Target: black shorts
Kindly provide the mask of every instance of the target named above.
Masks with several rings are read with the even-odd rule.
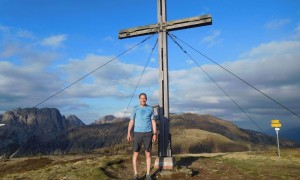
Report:
[[[152,148],[152,134],[153,136],[152,132],[134,132],[133,144],[133,148],[134,152],[139,152],[143,143],[145,151],[150,152],[151,152]]]

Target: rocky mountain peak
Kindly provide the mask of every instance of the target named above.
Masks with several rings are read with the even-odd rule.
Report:
[[[80,119],[73,115],[66,117],[62,116],[59,110],[55,108],[40,108],[42,109],[34,108],[25,108],[23,109],[19,108],[6,112],[0,116],[0,123],[6,126],[1,127],[0,136],[1,141],[0,144],[0,150],[7,151],[1,147],[13,146],[15,150],[19,152],[19,147],[24,144],[31,146],[32,143],[39,143],[35,141],[37,140],[42,142],[46,142],[54,139],[58,137],[66,135],[69,129],[79,127],[85,125]]]
[[[67,124],[68,129],[73,128],[79,127],[82,126],[86,125],[79,119],[79,118],[74,115],[70,115],[66,118]]]
[[[114,123],[126,121],[129,121],[129,118],[127,117],[124,118],[116,117],[113,115],[108,115],[104,116],[105,117],[98,119],[100,120],[96,120],[93,124],[99,124]]]

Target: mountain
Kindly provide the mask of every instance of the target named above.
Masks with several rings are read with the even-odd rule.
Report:
[[[79,118],[74,115],[69,115],[66,119],[67,124],[66,125],[68,129],[72,129],[75,128],[86,125],[79,119]]]
[[[240,128],[232,123],[209,115],[201,115],[189,113],[183,114],[172,114],[170,123],[173,142],[172,141],[173,153],[188,153],[211,152],[220,152],[241,151],[261,149],[265,149],[272,146],[275,146],[277,142],[275,138],[256,131],[244,129]],[[281,144],[282,147],[294,147],[298,145],[294,142],[288,141],[282,141]]]
[[[45,142],[49,142],[61,136],[67,136],[68,130],[79,127],[84,125],[84,123],[74,115],[69,116],[66,118],[60,114],[59,110],[52,108],[44,108],[40,109],[36,108],[26,108],[24,109],[17,109],[10,111],[6,112],[0,116],[0,123],[5,125],[0,128],[0,150],[1,154],[7,154],[11,155],[18,156],[18,154],[30,154],[35,152],[36,148],[40,149],[43,148],[47,150],[48,146],[39,146]]]
[[[122,118],[116,117],[112,115],[108,115],[104,116],[104,117],[100,119],[95,121],[93,124],[98,124],[113,123],[120,122],[129,121],[130,119],[126,117]]]
[[[49,108],[38,109],[36,108],[28,108],[26,109],[18,109],[6,112],[0,116],[0,124],[2,123],[6,125],[0,128],[0,155],[13,156],[13,157],[34,155],[41,154],[89,153],[96,151],[113,153],[118,152],[132,152],[132,143],[125,140],[127,129],[129,119],[123,119],[115,117],[111,115],[106,116],[96,123],[89,125],[84,125],[80,119],[73,115],[66,117],[61,115],[57,109]],[[228,152],[233,151],[262,150],[276,145],[276,138],[255,131],[243,129],[227,121],[208,115],[202,115],[186,113],[184,114],[172,114],[170,117],[170,127],[172,135],[172,145],[173,153],[189,153],[212,152]],[[281,140],[281,147],[294,147],[298,146],[295,142]],[[154,144],[154,154],[157,149],[157,144]]]

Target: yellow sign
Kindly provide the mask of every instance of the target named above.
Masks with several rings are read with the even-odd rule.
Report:
[[[271,120],[272,124],[280,124],[280,120],[272,120],[272,122]]]
[[[271,126],[275,128],[277,128],[281,127],[281,124],[279,123],[272,123]]]

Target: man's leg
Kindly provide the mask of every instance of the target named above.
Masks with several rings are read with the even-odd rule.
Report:
[[[150,133],[146,133],[143,140],[145,148],[146,163],[146,167],[147,175],[150,175],[151,162],[151,158],[152,142],[152,132],[148,132]]]
[[[145,151],[146,159],[146,168],[147,174],[150,174],[151,162],[151,152],[149,152]]]
[[[139,153],[140,152],[133,152],[133,159],[132,160],[134,173],[137,174],[138,174],[137,167],[137,161]]]
[[[137,164],[139,152],[141,148],[142,142],[142,134],[140,133],[136,133],[135,131],[134,135],[133,146],[133,159],[132,157],[133,168],[135,176],[136,178],[138,173],[137,168]]]

